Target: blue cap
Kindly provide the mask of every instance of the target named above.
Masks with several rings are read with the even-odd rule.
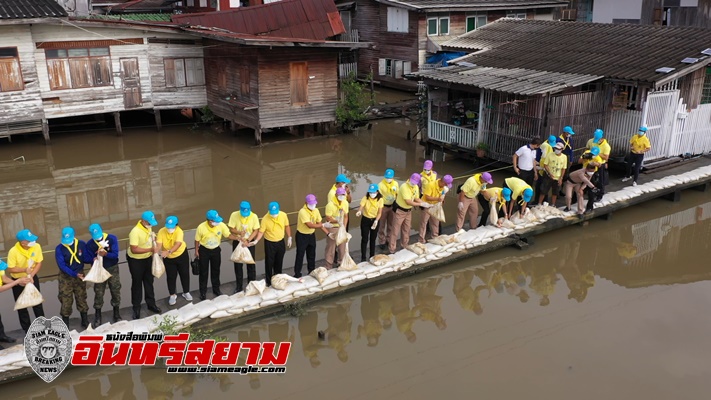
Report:
[[[594,142],[598,142],[603,138],[604,134],[603,130],[601,129],[596,129],[594,133],[594,137],[593,138]]]
[[[384,178],[389,179],[393,179],[394,177],[394,170],[390,169],[386,169],[384,176]]]
[[[641,126],[639,129],[640,132],[644,132],[646,133],[648,129],[646,126]]]
[[[216,210],[209,210],[206,214],[206,219],[210,221],[219,223],[223,221],[223,219],[218,213]]]
[[[247,217],[251,214],[251,204],[247,201],[242,201],[240,204],[240,214],[241,216],[246,218]]]
[[[3,271],[7,269],[8,268],[8,264],[4,261],[0,260],[0,271]]]
[[[346,177],[347,176],[343,174],[339,174],[336,178],[336,183],[349,183],[352,181]]]
[[[17,233],[16,238],[19,241],[31,241],[29,242],[35,241],[39,238],[37,237],[39,236],[33,235],[29,229],[23,229]]]
[[[532,199],[534,195],[534,193],[532,189],[530,188],[528,188],[523,191],[523,201],[526,202],[530,202]]]
[[[575,134],[573,130],[570,126],[566,126],[563,128],[563,132],[568,134],[573,135]]]
[[[145,211],[142,215],[142,220],[146,221],[152,226],[156,226],[158,223],[155,217],[155,214],[151,211]]]
[[[503,188],[502,191],[502,195],[505,201],[511,201],[512,190],[508,188]]]
[[[552,146],[554,146],[556,144],[557,140],[556,136],[552,135],[550,135],[548,139],[548,143]]]
[[[165,227],[168,229],[173,229],[177,226],[178,222],[178,218],[175,216],[169,216],[166,218]]]
[[[369,186],[368,193],[374,193],[378,192],[378,185],[374,184],[370,184]]]
[[[61,243],[66,245],[70,245],[74,243],[75,236],[75,232],[73,228],[71,227],[66,227],[62,229],[62,236]]]
[[[597,146],[593,146],[590,151],[590,153],[594,156],[598,156],[600,152],[600,148]]]
[[[278,202],[270,202],[268,207],[270,215],[277,215],[280,211],[280,206]]]
[[[90,225],[88,230],[91,235],[92,239],[97,241],[103,239],[103,233],[102,229],[100,225],[96,223]]]

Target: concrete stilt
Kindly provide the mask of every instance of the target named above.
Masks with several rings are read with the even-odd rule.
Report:
[[[681,199],[681,191],[682,190],[678,189],[673,192],[663,196],[663,198],[669,200],[673,202],[679,202]]]
[[[157,131],[161,131],[162,127],[161,115],[161,111],[158,109],[154,109],[154,113]]]
[[[258,128],[254,130],[255,140],[255,145],[260,146],[262,145],[262,132],[261,128]]]
[[[611,213],[608,213],[600,217],[604,220],[610,220],[612,219],[612,215],[613,213],[609,212]]]
[[[114,112],[114,119],[116,128],[117,136],[122,136],[122,130],[120,116],[120,112]]]
[[[711,184],[707,182],[700,185],[696,186],[695,186],[691,189],[702,192],[706,192],[709,188],[711,185]]]
[[[48,121],[47,119],[43,119],[42,122],[42,132],[45,140],[45,144],[49,145],[50,143],[49,128]]]

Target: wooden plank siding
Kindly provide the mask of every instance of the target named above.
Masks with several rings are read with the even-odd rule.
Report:
[[[202,42],[198,40],[196,45],[167,44],[151,43],[148,44],[148,56],[152,94],[152,101],[155,109],[199,108],[207,105],[206,85],[198,86],[172,87],[166,87],[166,69],[164,63],[164,59],[186,58],[203,58]]]
[[[0,26],[0,47],[17,47],[21,77],[23,85],[22,90],[0,91],[0,107],[3,111],[0,115],[0,125],[28,121],[41,121],[44,117],[40,93],[40,88],[34,56],[34,48],[30,26],[18,25],[10,25],[8,26]]]

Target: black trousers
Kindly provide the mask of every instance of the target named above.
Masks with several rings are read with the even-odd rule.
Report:
[[[134,259],[127,254],[126,258],[128,263],[132,281],[131,290],[131,298],[133,309],[136,310],[140,309],[144,292],[145,294],[145,299],[147,306],[156,307],[153,281],[154,283],[154,277],[152,274],[152,258],[150,257],[143,259]]]
[[[271,276],[282,273],[283,260],[286,250],[286,246],[284,240],[274,242],[264,239],[265,247],[265,268],[266,282],[267,286],[271,286]]]
[[[30,319],[28,308],[17,310],[17,311],[21,327],[26,334],[32,322]],[[46,315],[44,313],[42,304],[32,307],[35,318]],[[24,286],[17,285],[12,287],[13,296],[16,301],[24,289]],[[33,278],[33,283],[39,291],[40,289],[40,284],[39,279],[36,274]]]
[[[375,229],[371,229],[372,226],[376,218],[368,218],[362,215],[360,224],[361,232],[361,262],[365,261],[369,259],[366,255],[366,251],[369,244],[369,257],[374,257],[375,253],[375,244],[378,234],[379,224]]]
[[[296,236],[296,256],[294,268],[296,278],[300,278],[302,275],[303,262],[304,256],[306,256],[307,262],[307,273],[311,273],[315,268],[316,238],[315,233],[309,234],[304,234],[297,231]]]
[[[480,207],[482,211],[481,217],[478,226],[485,226],[486,222],[490,215],[490,205],[488,201],[484,197],[480,192],[477,197]],[[502,209],[497,205],[497,214],[498,218],[502,218],[505,215]]]
[[[637,154],[630,152],[627,157],[626,162],[626,177],[631,177],[634,173],[634,182],[637,182],[642,165],[644,154]]]
[[[243,280],[243,263],[233,263],[236,279],[236,288],[242,288]],[[256,264],[246,264],[247,272],[247,284],[252,281],[256,281]],[[256,247],[251,245],[248,249],[253,259],[256,261]],[[240,241],[232,241],[232,250],[234,251],[238,245]]]
[[[528,171],[520,169],[520,173],[519,178],[525,181],[529,186],[534,187],[535,175],[536,171],[534,170],[530,170]]]
[[[169,294],[174,296],[176,293],[176,288],[177,278],[179,275],[183,293],[187,293],[190,292],[190,278],[189,265],[190,261],[187,249],[186,248],[181,255],[175,258],[167,258],[163,259],[166,271]]]
[[[200,265],[199,278],[199,289],[201,295],[205,295],[207,291],[208,274],[211,279],[213,293],[217,295],[220,291],[220,284],[221,249],[219,246],[214,249],[208,249],[201,245],[199,247],[199,261]]]

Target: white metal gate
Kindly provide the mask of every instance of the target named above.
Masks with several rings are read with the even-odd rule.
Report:
[[[662,91],[650,93],[647,97],[643,112],[642,120],[642,124],[648,127],[647,135],[651,143],[652,149],[645,156],[645,161],[649,161],[667,157],[670,144],[672,138],[679,98],[679,90],[672,90],[670,91]]]

